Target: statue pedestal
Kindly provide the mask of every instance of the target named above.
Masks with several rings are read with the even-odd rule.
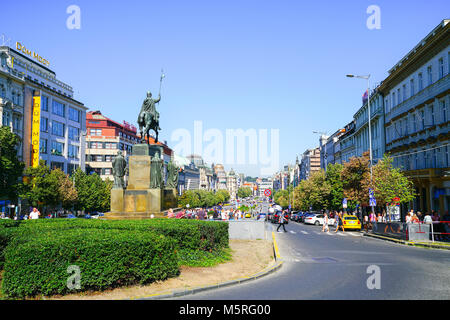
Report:
[[[172,189],[166,188],[165,190],[164,188],[163,199],[163,207],[164,209],[175,208],[177,207],[177,191],[176,189]]]
[[[111,212],[104,215],[108,219],[146,219],[152,216],[157,217],[163,217],[162,210],[177,206],[176,189],[150,189],[151,173],[151,164],[152,154],[156,152],[161,152],[162,147],[158,145],[137,144],[133,146],[133,155],[129,157],[129,174],[128,185],[126,189],[111,189]]]
[[[124,194],[124,190],[122,189],[112,189],[111,192],[111,209],[110,207],[111,212],[116,213],[122,212],[123,211],[123,207],[124,201],[123,203]]]

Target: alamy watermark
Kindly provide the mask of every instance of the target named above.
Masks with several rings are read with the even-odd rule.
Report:
[[[171,137],[173,148],[176,154],[187,155],[193,154],[200,155],[206,163],[233,165],[259,165],[261,175],[269,175],[279,169],[279,158],[280,138],[279,129],[270,129],[270,138],[269,135],[269,129],[226,129],[224,132],[216,128],[212,128],[204,130],[202,121],[194,121],[193,136],[188,129],[182,128],[177,129],[172,132]]]
[[[371,265],[367,267],[366,273],[371,275],[367,278],[366,284],[368,289],[370,290],[377,289],[381,289],[381,270],[379,266],[375,265]]]
[[[367,28],[371,30],[376,29],[381,29],[381,10],[379,6],[375,5],[371,5],[367,8],[366,13],[371,15],[367,18],[366,24]]]
[[[79,266],[75,265],[70,265],[67,269],[67,273],[70,275],[67,280],[66,284],[68,289],[73,290],[77,290],[81,289],[81,271]]]
[[[81,10],[79,6],[75,5],[71,5],[67,7],[66,12],[69,16],[66,21],[66,27],[70,30],[77,29],[81,29]]]

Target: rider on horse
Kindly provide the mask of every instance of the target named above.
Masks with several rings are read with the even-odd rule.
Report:
[[[151,92],[147,92],[147,96],[142,105],[140,113],[138,117],[138,123],[140,127],[142,139],[145,137],[142,135],[146,133],[141,129],[145,128],[146,129],[150,128],[150,124],[154,124],[155,129],[156,132],[161,129],[159,126],[159,113],[156,109],[155,104],[159,102],[161,98],[159,94],[158,99],[152,99],[152,95]]]

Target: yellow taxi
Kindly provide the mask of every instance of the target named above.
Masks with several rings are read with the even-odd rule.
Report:
[[[344,230],[354,229],[361,230],[361,224],[359,220],[356,216],[346,214],[342,216]]]

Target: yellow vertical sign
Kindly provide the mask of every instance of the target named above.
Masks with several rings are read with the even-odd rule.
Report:
[[[31,139],[32,145],[32,167],[37,167],[39,164],[40,131],[40,117],[41,101],[40,92],[36,90],[33,96],[32,131],[32,135]]]

